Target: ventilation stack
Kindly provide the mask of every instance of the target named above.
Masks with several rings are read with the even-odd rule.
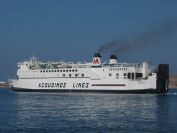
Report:
[[[110,55],[109,64],[117,64],[117,59],[116,55]]]
[[[101,64],[101,57],[100,53],[95,53],[93,59],[92,63],[93,63],[94,66],[100,66]]]

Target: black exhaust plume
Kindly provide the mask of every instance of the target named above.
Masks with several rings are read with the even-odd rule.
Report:
[[[163,44],[171,40],[173,37],[177,32],[177,18],[167,18],[162,21],[154,24],[147,30],[139,34],[137,33],[131,34],[133,35],[122,36],[115,40],[113,40],[102,45],[101,45],[97,51],[97,52],[102,53],[106,53],[110,52],[116,54],[118,53],[119,54],[124,52],[136,50],[153,47],[156,46]]]

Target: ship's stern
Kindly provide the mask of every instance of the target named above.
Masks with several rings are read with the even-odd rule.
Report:
[[[168,92],[169,86],[169,65],[167,64],[159,64],[158,68],[157,77],[157,89],[158,93],[164,93]]]

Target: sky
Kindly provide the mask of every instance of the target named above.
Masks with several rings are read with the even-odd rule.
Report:
[[[101,53],[104,61],[108,59],[110,54],[116,51],[113,49],[118,49],[116,53],[120,62],[139,62],[146,61],[155,66],[161,63],[168,63],[170,66],[170,73],[177,74],[177,62],[175,58],[177,55],[177,37],[176,30],[172,33],[168,33],[164,38],[164,34],[161,34],[161,25],[166,24],[166,21],[173,21],[174,25],[176,24],[177,14],[177,0],[27,0],[0,0],[0,80],[7,80],[15,77],[17,68],[17,62],[26,60],[34,55],[43,61],[49,61],[47,60],[56,61],[62,60],[69,61],[91,61],[94,53],[97,52],[100,47],[115,40],[128,39],[132,49],[119,50],[119,40],[116,44],[116,47],[109,51],[105,51]],[[142,42],[142,37],[146,36],[146,45],[144,48],[144,43],[136,45],[136,42]],[[152,30],[155,35],[148,32]],[[175,28],[171,27],[170,31]],[[156,33],[153,29],[158,30]]]

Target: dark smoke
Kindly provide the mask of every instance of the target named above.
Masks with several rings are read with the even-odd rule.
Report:
[[[124,52],[137,50],[142,49],[149,48],[161,45],[171,40],[177,32],[177,18],[167,18],[157,23],[157,22],[150,26],[151,27],[147,30],[141,33],[135,33],[131,35],[123,36],[122,36],[115,40],[113,40],[104,44],[100,46],[97,52],[101,53],[110,52],[115,54],[119,54]]]

